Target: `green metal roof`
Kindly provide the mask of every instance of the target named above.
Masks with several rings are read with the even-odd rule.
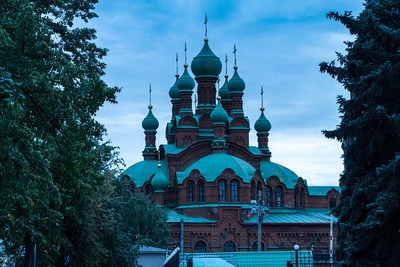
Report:
[[[213,182],[216,178],[222,174],[224,170],[229,169],[233,170],[237,176],[238,176],[242,179],[244,183],[250,183],[251,179],[253,176],[256,170],[252,165],[241,159],[232,155],[223,153],[209,155],[202,158],[192,164],[185,170],[181,172],[177,172],[177,177],[179,185],[188,177],[193,170],[198,170],[205,179],[209,182]]]
[[[308,191],[310,196],[326,196],[328,192],[332,189],[336,189],[339,193],[341,192],[341,188],[338,186],[308,186]]]
[[[286,224],[299,223],[304,224],[329,223],[331,218],[330,214],[330,210],[324,209],[306,209],[302,210],[294,209],[270,209],[268,215],[263,218],[263,223],[268,223],[275,224],[273,223]],[[254,216],[244,221],[246,223],[257,223],[257,218],[258,217]],[[334,217],[331,217],[335,223],[338,220]]]
[[[292,171],[289,169],[279,164],[268,161],[262,161],[260,165],[261,165],[260,170],[263,178],[267,180],[268,179],[272,176],[274,176],[278,177],[281,182],[285,184],[288,189],[294,189],[299,177]]]
[[[232,265],[238,267],[252,267],[259,266],[278,267],[282,267],[287,266],[287,261],[294,261],[295,255],[295,251],[264,251],[260,252],[227,252],[205,253],[197,253],[183,254],[188,257],[192,257],[195,263],[195,259],[201,258],[203,260],[199,261],[203,263],[208,263],[212,264],[215,258],[219,258]],[[311,260],[303,267],[309,267],[313,266],[312,259],[312,252],[305,250],[299,250],[299,257],[306,257]],[[215,266],[213,265],[198,265],[201,266]]]
[[[209,258],[195,257],[197,258],[193,258],[193,267],[235,267],[235,266],[220,258]]]
[[[170,223],[177,223],[183,220],[186,223],[215,223],[218,221],[216,220],[210,220],[206,218],[198,217],[187,216],[187,215],[177,213],[175,210],[167,210],[167,218],[168,216],[167,222]]]
[[[143,186],[145,182],[150,181],[150,178],[157,173],[158,166],[158,160],[146,160],[139,162],[131,166],[123,172],[120,178],[126,175],[130,177],[131,181],[133,181],[137,187],[139,187]],[[161,161],[161,170],[163,174],[167,177],[168,177],[168,170],[166,166],[164,161]]]

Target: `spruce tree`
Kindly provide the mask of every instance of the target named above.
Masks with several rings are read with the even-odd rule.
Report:
[[[339,230],[337,242],[337,256],[344,266],[398,266],[400,258],[400,114],[400,0],[365,0],[364,10],[355,18],[350,11],[343,14],[329,12],[328,18],[341,22],[356,39],[346,42],[346,54],[337,53],[337,61],[320,63],[320,70],[337,79],[349,93],[349,97],[338,96],[339,111],[341,115],[341,121],[335,130],[323,131],[327,138],[335,138],[341,142],[343,148],[344,170],[340,178],[340,184],[342,188],[340,204],[334,212],[338,217]]]

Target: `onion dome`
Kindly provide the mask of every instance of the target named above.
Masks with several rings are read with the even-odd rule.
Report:
[[[169,185],[169,181],[167,177],[162,173],[161,169],[161,165],[162,164],[158,163],[158,168],[156,173],[151,182],[152,187],[155,189],[155,192],[163,192],[165,188]]]
[[[193,58],[191,65],[191,69],[194,75],[197,77],[203,76],[204,77],[213,77],[217,78],[220,73],[222,69],[222,64],[219,58],[213,53],[208,44],[208,40],[206,37],[204,40],[204,45],[202,49],[197,56]]]
[[[229,100],[230,98],[230,94],[228,88],[228,75],[225,75],[225,81],[221,88],[219,90],[219,96],[220,96],[222,100]]]
[[[245,87],[245,83],[242,78],[238,75],[237,70],[238,68],[235,64],[234,69],[234,74],[228,83],[228,88],[230,92],[241,93],[244,91]]]
[[[213,123],[215,124],[219,124],[225,123],[228,118],[228,114],[222,106],[221,105],[219,100],[216,106],[212,112],[210,113],[210,117]],[[218,97],[219,99],[220,101],[220,97]]]
[[[189,74],[187,70],[188,65],[186,64],[184,64],[184,68],[185,68],[184,72],[181,77],[177,80],[177,86],[179,90],[179,91],[184,90],[188,90],[192,91],[195,86],[195,83],[193,79]]]
[[[260,108],[261,112],[261,114],[257,121],[255,122],[254,127],[257,132],[262,132],[266,133],[270,131],[271,127],[271,124],[267,118],[265,117],[264,112],[264,108]]]
[[[176,99],[180,98],[179,91],[178,87],[177,86],[179,75],[180,74],[176,74],[176,76],[175,74],[176,80],[174,84],[170,89],[169,91],[169,95],[171,99]]]
[[[151,103],[148,107],[149,111],[146,117],[144,118],[142,122],[142,126],[144,130],[155,130],[158,128],[159,124],[158,120],[156,119],[151,110],[152,110],[152,106]]]

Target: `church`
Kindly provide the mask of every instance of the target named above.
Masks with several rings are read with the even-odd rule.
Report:
[[[190,68],[185,59],[183,75],[176,74],[176,81],[169,90],[171,105],[171,120],[165,123],[165,143],[156,147],[156,138],[159,122],[153,114],[151,102],[148,108],[148,115],[143,119],[144,139],[143,160],[131,166],[124,171],[120,178],[130,182],[133,187],[145,193],[156,202],[166,207],[173,240],[178,244],[183,252],[229,252],[293,250],[294,245],[299,245],[301,249],[312,250],[315,254],[327,255],[335,247],[336,221],[330,214],[330,210],[336,206],[339,200],[340,190],[339,186],[308,186],[307,181],[288,168],[272,161],[269,140],[271,125],[265,114],[265,110],[261,102],[259,118],[252,124],[243,109],[243,100],[246,84],[239,74],[239,69],[236,63],[236,47],[234,52],[233,76],[229,79],[227,72],[227,60],[225,60],[225,81],[219,89],[219,81],[222,69],[222,63],[219,57],[215,55],[210,46],[206,31],[203,48],[191,61]],[[249,144],[249,134],[257,135],[257,145],[253,146]],[[255,132],[251,132],[252,125]]]

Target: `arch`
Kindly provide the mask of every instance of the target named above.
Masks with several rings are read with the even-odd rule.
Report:
[[[221,202],[225,202],[226,200],[226,181],[224,180],[220,180],[218,183],[218,201]]]
[[[277,186],[275,189],[275,206],[278,207],[283,207],[283,190],[281,186]]]
[[[198,201],[200,202],[204,202],[205,200],[205,181],[203,180],[199,180],[197,185],[198,189]]]
[[[194,252],[197,253],[203,253],[207,252],[207,246],[205,242],[201,240],[199,241],[197,241],[194,246]]]
[[[231,185],[231,202],[238,202],[239,200],[239,184],[238,180],[234,179],[236,180],[232,180]]]
[[[178,128],[182,126],[187,127],[193,127],[198,128],[198,124],[197,120],[192,116],[186,115],[184,117],[180,118],[180,120],[178,122]]]
[[[195,200],[195,184],[191,179],[188,183],[188,201],[189,203],[193,203]]]
[[[235,252],[236,250],[236,246],[234,242],[232,241],[228,241],[224,243],[223,247],[223,251],[226,252]]]

